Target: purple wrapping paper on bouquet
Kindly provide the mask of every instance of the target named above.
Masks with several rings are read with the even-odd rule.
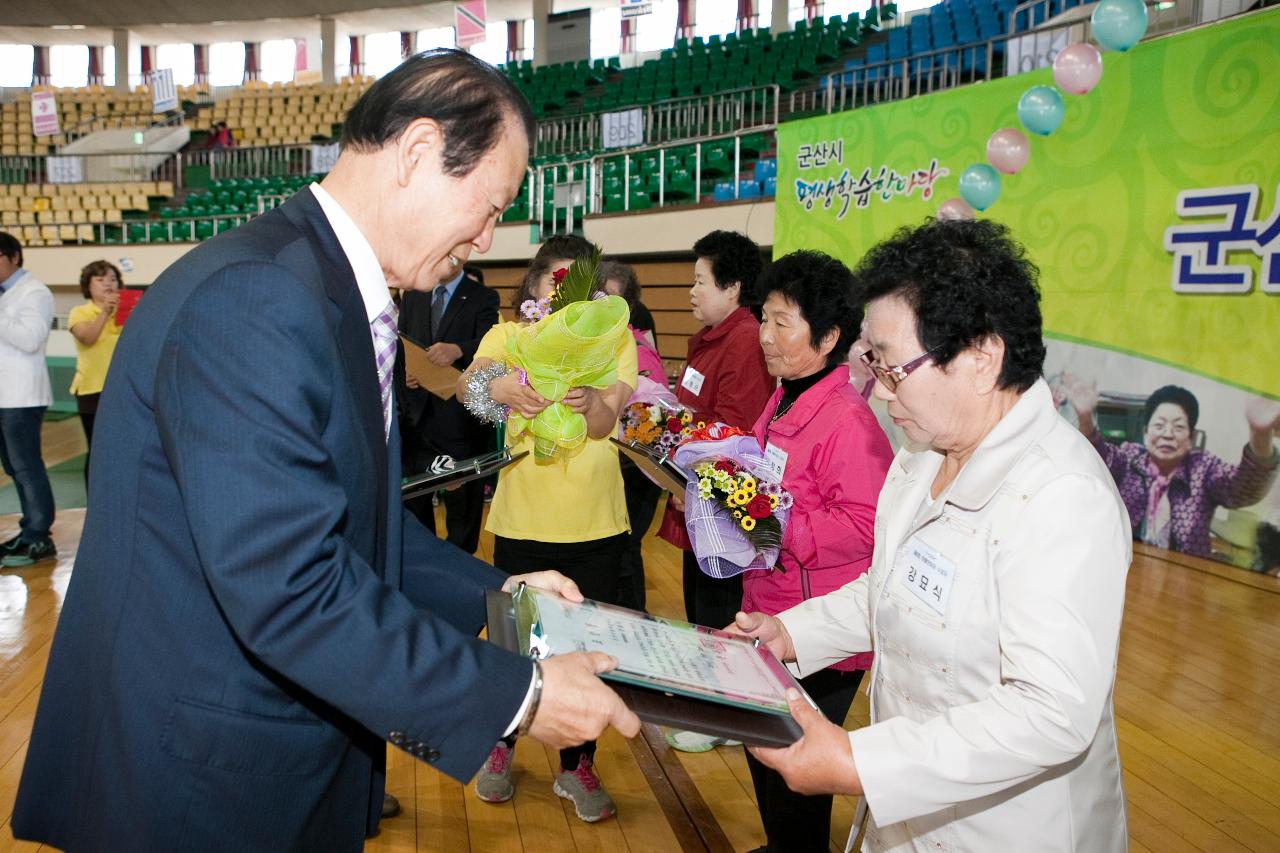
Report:
[[[691,476],[685,494],[685,519],[686,527],[700,571],[712,578],[725,579],[751,570],[771,569],[777,562],[781,548],[770,548],[758,553],[739,526],[716,500],[699,498],[696,474]],[[697,464],[705,460],[729,459],[737,463],[759,481],[768,481],[759,475],[770,470],[763,452],[755,438],[749,435],[739,435],[730,438],[711,441],[691,441],[681,445],[675,450],[674,461],[682,468],[691,473]],[[789,510],[775,510],[774,514],[785,532]]]

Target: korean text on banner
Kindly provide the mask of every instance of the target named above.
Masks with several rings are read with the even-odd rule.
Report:
[[[154,113],[162,113],[178,109],[178,102],[176,88],[174,83],[172,70],[165,68],[151,72],[148,78],[148,83],[152,92],[153,108]]]
[[[463,48],[482,43],[486,40],[486,28],[487,20],[486,15],[485,0],[469,0],[455,5],[455,19],[456,43],[458,47]]]
[[[51,136],[59,133],[59,121],[54,92],[32,92],[31,99],[32,133],[36,136]]]

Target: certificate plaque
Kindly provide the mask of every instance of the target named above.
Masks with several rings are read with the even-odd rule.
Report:
[[[805,692],[787,669],[760,643],[716,630],[593,601],[574,603],[524,586],[513,595],[490,590],[488,594],[489,640],[506,648],[540,658],[578,651],[601,651],[618,659],[618,669],[600,674],[642,720],[761,745],[786,746],[798,739],[802,732],[789,713],[786,695],[788,687]]]

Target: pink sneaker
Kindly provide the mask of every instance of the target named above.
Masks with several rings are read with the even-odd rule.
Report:
[[[476,794],[480,800],[492,803],[501,803],[510,800],[514,794],[514,786],[511,780],[511,764],[515,746],[509,747],[500,741],[490,753],[475,781]]]
[[[581,820],[591,823],[607,819],[616,815],[616,805],[601,783],[594,770],[592,760],[583,754],[576,769],[569,771],[561,768],[552,788],[557,795],[574,803],[576,814]]]

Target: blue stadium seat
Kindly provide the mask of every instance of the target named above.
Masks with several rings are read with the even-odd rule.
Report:
[[[715,184],[713,192],[713,199],[717,202],[734,201],[734,183],[730,181],[720,181]]]
[[[776,196],[776,188],[777,180],[776,175],[772,175],[764,179],[763,184],[763,195],[770,197]]]
[[[753,180],[741,180],[739,183],[739,199],[748,199],[759,198],[761,194],[760,184]]]
[[[773,158],[766,158],[756,162],[754,169],[754,176],[757,181],[763,181],[771,177],[776,177],[777,171],[777,161]]]

